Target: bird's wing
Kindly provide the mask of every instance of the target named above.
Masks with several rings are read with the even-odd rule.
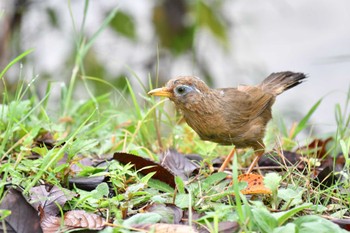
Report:
[[[230,106],[226,108],[228,114],[232,114],[232,120],[235,121],[245,123],[250,121],[256,118],[262,114],[266,109],[266,108],[271,106],[274,101],[274,97],[272,94],[264,92],[264,91],[257,87],[251,86],[240,86],[237,88],[230,88],[218,89],[223,92],[223,98],[222,98],[224,106]]]

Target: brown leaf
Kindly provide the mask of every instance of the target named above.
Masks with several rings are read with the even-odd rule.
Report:
[[[223,222],[219,222],[218,227],[218,232],[223,233],[229,233],[236,232],[239,228],[239,224],[236,222],[225,221]]]
[[[317,158],[324,158],[327,152],[326,147],[329,142],[333,140],[333,138],[331,137],[328,138],[324,140],[320,139],[314,139],[309,145],[299,148],[301,149],[305,149],[309,150],[312,149],[316,150],[317,154]]]
[[[41,222],[41,226],[44,232],[45,233],[63,232],[67,232],[68,230],[77,229],[101,230],[104,228],[105,219],[98,215],[81,210],[73,210],[65,213],[64,218],[62,223],[60,217],[49,216],[45,216]]]
[[[42,228],[44,233],[57,233],[64,232],[68,230],[70,229],[64,227],[63,225],[61,228],[61,219],[60,217],[50,216],[44,216],[41,223],[41,228]]]
[[[43,232],[40,226],[40,219],[37,212],[26,200],[19,191],[13,188],[10,188],[5,195],[5,196],[1,201],[0,205],[0,209],[5,209],[11,211],[11,215],[5,218],[4,221],[6,224],[6,228],[7,232],[35,233],[39,233]],[[4,232],[4,225],[0,223],[0,232]]]
[[[342,228],[348,231],[350,231],[350,219],[331,219],[332,222],[338,225]]]
[[[132,154],[120,152],[116,152],[115,154],[114,152],[113,158],[123,164],[132,164],[141,173],[145,175],[146,175],[152,172],[157,172],[151,177],[154,179],[160,180],[161,181],[171,186],[171,187],[175,188],[176,184],[175,183],[174,176],[170,171],[159,164],[144,158]]]
[[[225,221],[223,222],[219,222],[218,225],[218,232],[223,233],[228,233],[237,232],[239,228],[239,224],[237,222]],[[201,227],[200,229],[200,233],[208,233],[210,232],[206,229],[208,228]],[[211,223],[213,227],[214,227],[214,223]]]
[[[46,131],[46,132],[41,133],[35,140],[34,144],[35,146],[44,147],[44,146],[49,149],[52,149],[55,145],[56,141],[51,133],[51,132]]]
[[[64,219],[65,225],[70,227],[77,228],[85,228],[97,230],[100,230],[104,228],[104,225],[105,219],[100,216],[96,214],[85,212],[87,211],[79,210],[73,210],[66,213],[65,214]]]
[[[161,164],[170,170],[176,175],[180,177],[184,180],[188,180],[188,179],[191,175],[198,167],[198,165],[197,165],[192,162],[182,154],[173,149],[168,149],[165,153],[161,155],[160,160],[161,160]]]
[[[93,176],[91,177],[73,177],[69,179],[69,187],[72,188],[75,186],[76,187],[83,190],[90,191],[94,190],[98,185],[107,180],[105,176]]]
[[[38,207],[41,206],[46,216],[47,215],[57,215],[60,211],[58,205],[61,207],[69,200],[71,200],[76,194],[69,190],[68,189],[60,188],[56,186],[51,187],[46,185],[39,185],[41,186],[37,186],[30,189],[30,195],[31,203],[38,211]]]

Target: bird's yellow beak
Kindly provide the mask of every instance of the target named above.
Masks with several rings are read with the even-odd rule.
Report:
[[[167,88],[163,87],[164,88],[160,88],[154,89],[148,92],[148,95],[157,96],[168,97],[168,98],[172,96],[172,94]]]

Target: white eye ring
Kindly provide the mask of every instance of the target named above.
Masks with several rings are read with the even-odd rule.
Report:
[[[175,86],[174,91],[175,95],[180,96],[186,95],[188,93],[194,89],[190,86],[184,85],[180,85],[176,87]]]

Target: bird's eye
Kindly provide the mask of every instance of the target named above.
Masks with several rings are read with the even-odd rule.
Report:
[[[187,93],[189,89],[189,88],[188,86],[180,85],[181,86],[177,86],[174,90],[175,94],[179,95],[183,95]]]

